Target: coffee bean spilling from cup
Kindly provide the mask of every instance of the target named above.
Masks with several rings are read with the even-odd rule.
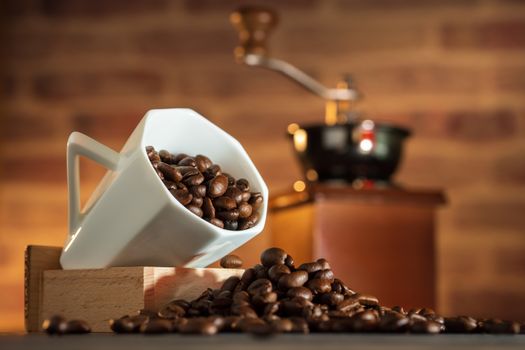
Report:
[[[124,316],[110,321],[110,328],[116,333],[143,333],[148,334],[171,333],[211,335],[221,332],[245,332],[260,336],[281,333],[331,332],[335,333],[356,332],[435,334],[440,333],[481,333],[508,334],[525,333],[525,324],[497,319],[476,319],[467,316],[443,317],[428,308],[405,310],[401,306],[383,307],[375,296],[355,292],[334,276],[329,264],[325,258],[295,266],[293,258],[280,248],[270,248],[261,253],[261,263],[245,270],[241,277],[232,276],[225,280],[220,289],[207,289],[197,298],[191,301],[173,300],[158,311],[140,310],[137,314]],[[223,268],[234,268],[242,266],[242,260],[237,256],[231,255],[223,258],[220,263]],[[55,327],[46,326],[46,330],[53,335]],[[51,318],[47,324],[55,324]]]
[[[216,226],[229,230],[244,230],[253,227],[259,220],[259,209],[263,202],[263,198],[260,192],[251,192],[249,182],[245,179],[236,179],[229,174],[223,171],[219,165],[215,164],[207,157],[203,155],[190,156],[186,154],[173,154],[165,150],[156,151],[153,146],[147,146],[146,151],[151,164],[166,187],[175,198],[191,212]]]

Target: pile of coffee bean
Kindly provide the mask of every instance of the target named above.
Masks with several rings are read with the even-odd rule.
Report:
[[[70,320],[68,321],[63,317],[59,315],[55,315],[44,321],[42,327],[45,332],[51,335],[77,334],[91,333],[91,329],[89,325],[85,321],[81,320]]]
[[[147,146],[146,151],[149,159],[158,176],[174,197],[191,212],[216,226],[229,230],[243,230],[253,227],[259,220],[259,209],[263,202],[263,198],[260,192],[250,192],[250,182],[244,178],[236,179],[229,174],[223,171],[219,165],[215,164],[207,157],[203,155],[190,156],[186,154],[173,154],[165,150],[156,151],[153,146]]]
[[[329,264],[324,258],[296,266],[292,257],[280,248],[269,248],[261,254],[261,263],[245,270],[240,278],[235,276],[228,278],[219,289],[207,289],[193,301],[173,300],[157,312],[142,310],[135,315],[128,315],[110,321],[111,329],[117,333],[170,333],[213,335],[219,332],[246,332],[258,335],[267,335],[275,333],[343,332],[417,333],[424,334],[449,333],[496,333],[511,334],[525,332],[525,326],[518,323],[496,319],[476,319],[466,316],[444,317],[428,308],[405,310],[400,306],[388,307],[380,305],[378,298],[370,295],[355,292],[334,276]],[[243,264],[237,256],[222,258],[221,265],[227,267]]]

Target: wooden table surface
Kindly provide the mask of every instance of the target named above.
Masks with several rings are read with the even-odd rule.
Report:
[[[51,337],[43,334],[2,334],[0,338],[0,349],[6,350],[31,349],[43,350],[48,349],[56,350],[95,349],[99,350],[108,349],[114,350],[155,349],[212,349],[216,350],[259,349],[263,350],[274,349],[317,349],[321,350],[338,349],[364,349],[368,350],[381,349],[510,349],[525,349],[525,335],[398,335],[356,334],[340,334],[280,335],[264,338],[256,338],[250,335],[242,334],[223,334],[209,337],[203,336],[183,336],[175,334],[151,336],[137,335],[94,334]]]

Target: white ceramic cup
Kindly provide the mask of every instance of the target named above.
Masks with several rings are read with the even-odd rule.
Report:
[[[120,154],[81,133],[73,132],[69,138],[67,148],[67,160],[69,203],[69,234],[60,258],[63,269],[103,268],[113,266],[171,266],[204,267],[223,257],[261,232],[264,227],[267,213],[268,189],[259,173],[240,143],[221,129],[191,109],[157,109],[148,111],[127,141]],[[219,228],[193,214],[175,199],[161,181],[149,161],[145,149],[150,144],[158,150],[165,149],[173,153],[185,153],[191,155],[204,154],[235,178],[246,178],[250,183],[252,192],[261,192],[264,200],[260,209],[260,219],[254,227],[240,231],[232,231]],[[79,188],[79,156],[85,156],[109,169],[81,213],[80,211]]]

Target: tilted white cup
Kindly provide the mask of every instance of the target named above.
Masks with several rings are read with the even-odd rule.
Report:
[[[157,109],[148,111],[127,141],[120,154],[81,133],[73,132],[69,138],[67,148],[67,160],[69,203],[69,234],[60,258],[63,269],[103,268],[113,266],[171,266],[204,267],[223,257],[261,232],[266,222],[268,195],[268,188],[246,152],[238,141],[202,116],[190,109]],[[260,208],[260,219],[254,227],[240,231],[225,230],[211,224],[192,213],[177,201],[164,185],[151,165],[145,150],[149,144],[158,150],[165,149],[173,153],[185,153],[191,155],[204,154],[235,178],[246,178],[250,183],[252,192],[261,192],[264,200]],[[84,210],[80,212],[79,187],[79,156],[85,156],[109,169],[88,202]]]

